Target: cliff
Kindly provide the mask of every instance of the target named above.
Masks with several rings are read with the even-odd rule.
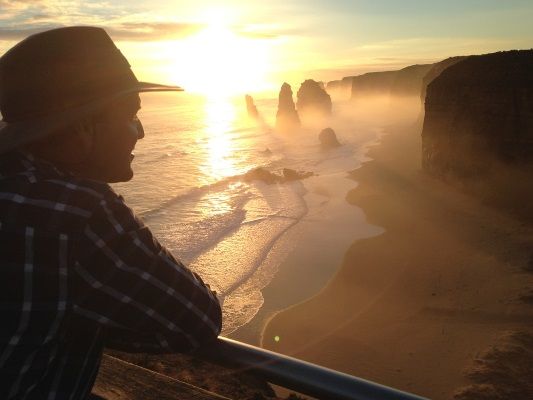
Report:
[[[432,65],[432,66],[424,77],[422,81],[421,100],[423,104],[425,101],[427,86],[435,79],[446,69],[451,66],[465,59],[465,56],[457,56],[455,57],[451,57],[436,63]]]
[[[366,96],[389,95],[397,71],[386,71],[382,72],[372,72],[354,77],[352,81],[352,100]]]
[[[313,80],[310,79],[303,82],[297,93],[297,109],[300,116],[307,115],[322,117],[331,115],[332,111],[332,103],[330,95],[325,91],[323,85]]]
[[[424,78],[434,65],[432,64],[424,64],[420,65],[415,65],[409,66],[397,71],[391,89],[391,95],[396,96],[419,96],[421,92]]]
[[[354,77],[352,80],[352,100],[367,96],[420,96],[424,77],[429,71],[434,64],[423,64],[421,65],[412,65],[396,71],[373,72]]]
[[[517,197],[531,196],[533,187],[529,178],[533,163],[533,50],[502,52],[478,56],[471,56],[447,68],[428,85],[425,106],[425,116],[422,135],[422,163],[425,170],[441,177],[456,178],[469,182],[469,185],[478,184],[480,180],[492,181],[486,187],[491,189],[490,197],[495,197],[500,190],[500,197]]]
[[[354,76],[347,76],[349,77],[344,77],[340,80],[331,81],[326,84],[326,89],[327,93],[331,95],[332,97],[336,97],[340,98],[347,99],[351,96],[352,84]]]

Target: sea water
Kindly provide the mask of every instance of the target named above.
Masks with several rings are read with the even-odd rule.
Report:
[[[310,277],[315,271],[318,278],[309,280],[307,296],[320,289],[335,272],[346,249],[355,238],[376,235],[381,229],[366,224],[362,211],[344,202],[347,192],[357,184],[348,177],[348,172],[360,166],[364,160],[367,147],[379,138],[380,127],[354,120],[350,113],[350,104],[334,104],[335,117],[320,124],[311,124],[293,132],[278,133],[273,129],[278,99],[255,99],[261,118],[254,119],[247,116],[244,98],[207,98],[184,93],[160,94],[149,93],[142,96],[142,109],[139,114],[147,136],[137,143],[133,165],[135,175],[132,181],[113,186],[152,230],[161,243],[193,270],[218,293],[223,301],[224,322],[223,334],[228,335],[251,321],[264,304],[262,291],[276,275],[285,260],[296,254],[311,255],[318,250],[316,232],[324,237],[317,240],[330,251],[321,251],[312,258],[329,257],[328,268],[308,272]],[[315,173],[313,177],[303,180],[273,184],[245,179],[244,174],[259,166],[277,174],[284,168]],[[321,149],[318,134],[325,124],[333,126],[343,146],[328,150]],[[295,285],[306,286],[306,280],[303,276]],[[338,259],[330,259],[329,253],[338,255]],[[310,268],[319,269],[310,262]]]

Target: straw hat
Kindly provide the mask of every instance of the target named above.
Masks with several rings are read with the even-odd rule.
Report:
[[[117,98],[127,93],[158,91],[183,91],[180,87],[163,85],[138,81],[132,71],[128,62],[103,29],[92,27],[67,27],[55,29],[29,36],[6,52],[0,59],[0,108],[3,118],[0,128],[0,154],[44,137],[104,107]]]

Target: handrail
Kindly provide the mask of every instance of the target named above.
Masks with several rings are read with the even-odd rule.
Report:
[[[421,400],[425,398],[405,392],[317,365],[223,337],[219,337],[214,344],[204,349],[198,356],[212,362],[226,366],[231,366],[249,371],[272,383],[318,399],[333,400]]]

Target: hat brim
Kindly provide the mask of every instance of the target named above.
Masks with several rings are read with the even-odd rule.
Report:
[[[102,108],[124,95],[133,93],[148,92],[174,92],[183,91],[184,89],[178,86],[164,85],[146,82],[138,82],[137,84],[103,98],[94,100],[81,106],[63,111],[59,114],[51,115],[30,120],[11,123],[0,122],[0,154],[2,154],[41,139],[89,115]]]

